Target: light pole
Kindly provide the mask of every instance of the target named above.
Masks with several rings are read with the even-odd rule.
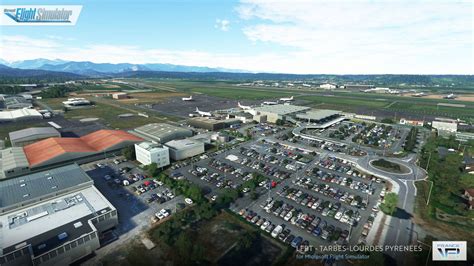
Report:
[[[429,252],[427,256],[426,263],[425,261],[425,266],[427,266],[429,258],[429,257],[431,253],[432,246],[429,245],[419,240],[419,236],[417,231],[416,231],[411,228],[407,228],[409,227],[405,228],[410,231],[415,233],[416,235],[417,240],[415,241],[418,243],[428,247],[429,248]]]

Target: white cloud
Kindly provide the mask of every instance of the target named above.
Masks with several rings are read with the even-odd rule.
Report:
[[[241,18],[248,21],[249,26],[244,27],[243,32],[251,42],[264,43],[286,47],[315,60],[305,72],[311,72],[322,68],[324,73],[332,72],[345,73],[337,69],[348,69],[352,73],[474,73],[472,62],[473,54],[472,3],[467,2],[375,1],[281,1],[243,0],[236,9]],[[339,68],[331,66],[333,62],[346,65]],[[454,60],[459,64],[453,65]]]
[[[139,45],[129,46],[98,43],[80,46],[63,39],[47,36],[42,39],[35,39],[20,35],[0,35],[0,58],[9,61],[39,58],[87,61],[102,63],[165,63],[186,65],[233,68],[259,72],[356,74],[360,73],[447,74],[474,74],[473,46],[472,11],[463,3],[429,2],[385,2],[339,1],[335,2],[313,1],[268,1],[244,0],[236,9],[242,20],[238,25],[245,25],[242,32],[250,44],[265,44],[265,52],[251,53],[247,49],[226,53],[188,49],[184,50],[158,49],[145,49]],[[221,30],[229,30],[229,22],[225,19],[217,19],[215,27]]]
[[[216,21],[214,27],[223,31],[228,31],[230,27],[230,21],[225,19],[216,19]]]

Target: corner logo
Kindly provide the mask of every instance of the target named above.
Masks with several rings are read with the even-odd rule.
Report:
[[[0,6],[0,7],[4,14],[0,18],[0,25],[70,25],[75,25],[83,6]]]
[[[432,257],[433,261],[467,261],[467,241],[432,241],[433,248],[433,253]]]

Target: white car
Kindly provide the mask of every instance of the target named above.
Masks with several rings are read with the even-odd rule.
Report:
[[[217,197],[217,195],[215,195],[211,197],[211,201],[216,201]]]
[[[167,210],[164,209],[160,210],[159,214],[160,212],[164,217],[168,217],[170,214]]]
[[[270,221],[267,221],[263,223],[260,228],[261,230],[265,230],[271,223]]]
[[[165,218],[163,214],[161,212],[157,212],[156,214],[155,212],[155,217],[159,219],[157,220],[160,220],[164,218]]]
[[[184,199],[185,203],[186,203],[190,205],[194,203],[193,202],[192,199],[188,198],[186,198]]]

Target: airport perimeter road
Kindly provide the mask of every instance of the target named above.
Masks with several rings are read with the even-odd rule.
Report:
[[[360,166],[358,167],[365,169],[370,172],[379,175],[393,179],[410,180],[419,180],[423,179],[426,175],[425,170],[413,163],[414,157],[409,157],[404,159],[383,157],[375,155],[369,155],[362,157],[358,158],[355,162]],[[410,171],[406,173],[394,173],[385,171],[372,166],[371,162],[380,159],[382,159],[396,163],[401,165],[407,168]]]

